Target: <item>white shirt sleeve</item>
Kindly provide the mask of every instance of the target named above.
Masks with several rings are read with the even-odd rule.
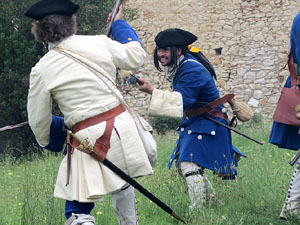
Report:
[[[145,60],[146,56],[146,52],[145,51],[139,42],[135,41],[127,42],[129,43],[122,44],[116,41],[110,40],[108,37],[108,43],[113,59],[112,59],[115,66],[121,69],[126,70],[134,70],[144,65]]]
[[[174,92],[160,90],[158,89],[154,89],[152,95],[149,108],[149,116],[163,117],[182,118],[183,116],[183,102],[181,93],[173,91]]]
[[[30,86],[27,105],[28,117],[29,124],[35,136],[37,141],[41,146],[45,146],[49,143],[49,139],[50,129],[52,119],[51,115],[52,105],[52,101],[50,93],[47,90],[46,86],[41,77],[38,71],[33,67],[30,76]]]

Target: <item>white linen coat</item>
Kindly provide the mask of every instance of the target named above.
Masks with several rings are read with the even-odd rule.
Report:
[[[28,98],[28,112],[29,124],[35,135],[38,142],[41,146],[46,146],[49,142],[52,107],[52,100],[55,100],[64,116],[65,125],[70,128],[78,122],[109,110],[119,105],[120,102],[108,87],[91,71],[73,59],[52,48],[56,46],[62,48],[86,63],[91,65],[103,74],[104,79],[115,91],[119,93],[114,84],[105,77],[115,80],[116,67],[126,70],[133,70],[143,65],[146,54],[139,42],[133,41],[123,44],[112,40],[104,35],[90,36],[73,35],[58,43],[49,45],[50,50],[32,69],[30,76],[30,86]],[[126,183],[101,163],[97,161],[89,155],[75,149],[71,161],[70,185],[66,186],[67,162],[66,156],[62,161],[59,170],[54,195],[56,197],[72,201],[87,202],[94,202],[100,200],[102,195],[108,194],[121,188]],[[134,122],[129,112],[125,111],[116,117],[114,126],[118,133],[113,129],[111,140],[111,147],[108,152],[107,158],[130,176],[135,177],[152,174],[152,169],[141,141]],[[92,144],[102,135],[105,129],[106,121],[77,132],[76,135],[81,139],[88,138]]]

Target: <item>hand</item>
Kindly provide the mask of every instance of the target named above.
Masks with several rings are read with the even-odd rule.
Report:
[[[139,79],[145,83],[143,85],[139,85],[138,83],[136,84],[138,87],[140,91],[145,92],[151,95],[152,95],[153,89],[154,89],[149,83],[149,82],[142,78]]]
[[[123,19],[123,8],[122,3],[119,7],[119,9],[116,15],[115,16],[115,17],[113,22],[117,21],[115,20]],[[112,12],[111,12],[108,17],[107,19],[107,23],[110,23],[112,15]]]

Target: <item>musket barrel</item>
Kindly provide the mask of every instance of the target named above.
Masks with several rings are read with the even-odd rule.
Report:
[[[122,0],[117,0],[114,6],[111,19],[107,28],[105,32],[105,33],[106,36],[110,36],[111,32],[111,30],[112,24],[117,13],[122,2]]]
[[[200,115],[203,117],[216,123],[233,131],[244,137],[246,137],[246,138],[251,140],[259,144],[263,145],[264,143],[257,140],[251,137],[250,137],[247,135],[231,127],[216,120],[208,116]]]

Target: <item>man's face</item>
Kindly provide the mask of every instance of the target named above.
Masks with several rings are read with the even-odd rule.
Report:
[[[172,59],[171,58],[171,48],[169,47],[165,47],[167,48],[157,48],[157,53],[158,59],[162,66],[169,66]],[[177,50],[177,53],[178,57],[181,55],[182,51],[179,47]]]
[[[158,59],[160,62],[162,66],[168,66],[169,62],[170,64],[171,58],[171,52],[170,47],[166,47],[168,48],[157,48],[157,53]]]

